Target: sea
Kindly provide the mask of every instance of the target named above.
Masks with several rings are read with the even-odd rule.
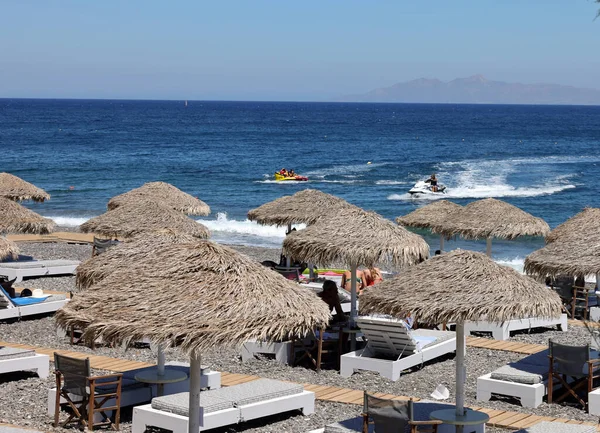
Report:
[[[598,175],[600,171],[600,106],[560,106],[251,102],[169,101],[0,99],[0,171],[10,172],[46,190],[53,197],[45,203],[24,203],[27,207],[65,226],[75,227],[94,216],[104,213],[109,198],[151,181],[166,181],[208,203],[213,211],[209,217],[195,218],[210,229],[214,240],[224,243],[279,248],[286,232],[283,227],[262,226],[247,220],[247,211],[275,199],[310,187],[332,194],[392,220],[430,202],[429,198],[412,198],[407,192],[413,184],[435,173],[448,190],[444,198],[462,205],[487,197],[499,198],[547,221],[552,229],[587,206],[600,207]],[[542,238],[528,237],[510,241],[493,240],[493,259],[521,270],[525,256],[544,245]],[[308,182],[275,182],[272,175],[283,167],[310,178]],[[457,248],[485,251],[485,242],[456,239],[445,243],[445,250]],[[439,237],[419,230],[433,250],[439,248]]]

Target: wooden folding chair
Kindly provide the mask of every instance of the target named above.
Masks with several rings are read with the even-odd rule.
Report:
[[[122,380],[122,374],[117,374],[98,376],[91,376],[89,358],[81,359],[69,357],[54,353],[56,384],[55,417],[53,427],[59,426],[64,427],[69,424],[76,423],[81,427],[86,428],[91,431],[96,426],[109,426],[115,431],[119,430]],[[70,411],[68,419],[63,422],[59,422],[61,407]],[[97,413],[101,415],[101,421],[94,423],[94,418]],[[114,411],[114,422],[110,418],[106,411]],[[109,401],[114,403],[109,406],[105,406]],[[65,402],[61,403],[62,398]]]
[[[549,369],[548,392],[548,403],[563,401],[567,396],[573,396],[587,411],[588,401],[588,395],[594,388],[594,380],[600,377],[600,359],[591,359],[590,354],[590,345],[580,346],[569,346],[557,343],[549,340]],[[563,392],[559,397],[554,397],[554,386],[557,384],[562,387]]]

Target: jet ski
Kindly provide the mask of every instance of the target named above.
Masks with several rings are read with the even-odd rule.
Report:
[[[446,195],[446,186],[438,183],[437,187],[437,191],[433,191],[431,185],[425,181],[419,181],[407,192],[413,196],[422,194],[425,195]]]

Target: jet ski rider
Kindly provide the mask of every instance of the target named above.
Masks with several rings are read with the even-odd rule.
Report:
[[[430,177],[430,178],[425,181],[425,183],[429,183],[431,187],[431,191],[433,192],[437,192],[438,189],[437,184],[437,179],[435,173],[433,173]]]

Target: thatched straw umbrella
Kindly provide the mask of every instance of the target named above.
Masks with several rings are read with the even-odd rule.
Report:
[[[263,205],[248,212],[248,219],[264,225],[288,226],[288,232],[290,224],[304,223],[309,225],[316,223],[320,218],[336,213],[338,208],[349,207],[354,206],[338,197],[313,189],[306,189],[289,196],[284,196]]]
[[[67,329],[73,325],[84,330],[84,338],[89,340],[99,337],[108,342],[124,342],[146,338],[157,344],[166,343],[178,347],[191,356],[190,378],[189,431],[195,433],[199,430],[200,390],[200,352],[215,345],[237,345],[248,339],[274,340],[292,337],[303,337],[314,328],[326,325],[330,318],[329,307],[310,290],[303,288],[230,248],[207,241],[166,246],[144,261],[137,262],[132,270],[121,270],[110,275],[100,284],[91,287],[56,313],[57,324]]]
[[[588,207],[555,228],[546,237],[546,242],[551,243],[557,240],[569,239],[578,240],[581,242],[586,242],[589,237],[593,236],[597,237],[600,233],[600,208],[594,208]]]
[[[177,211],[154,202],[146,201],[119,207],[87,221],[79,227],[82,232],[92,232],[112,238],[129,238],[147,232],[155,232],[162,229],[171,229],[188,234],[201,239],[209,238],[209,232],[206,227]]]
[[[410,213],[401,217],[396,218],[396,222],[401,225],[409,227],[432,229],[435,226],[442,226],[445,222],[450,214],[462,209],[462,206],[447,200],[440,200],[421,207]],[[443,252],[444,246],[444,235],[440,235],[440,252]]]
[[[115,272],[128,270],[137,262],[145,259],[149,256],[168,245],[197,242],[197,238],[185,233],[178,232],[171,230],[159,230],[161,231],[141,234],[111,248],[102,254],[93,257],[80,264],[77,268],[76,273],[76,284],[79,289],[83,290],[95,284],[97,284],[107,276]]]
[[[169,183],[161,182],[149,182],[140,187],[114,197],[108,203],[108,209],[112,210],[126,204],[134,204],[143,201],[152,201],[186,214],[191,215],[206,216],[210,214],[210,208],[207,204],[195,197],[182,191]]]
[[[45,218],[14,201],[0,196],[0,233],[19,233],[42,234],[50,233],[57,226],[53,220]]]
[[[583,276],[594,274],[597,276],[597,284],[600,271],[600,236],[596,235],[595,237],[589,237],[584,240],[578,241],[568,238],[560,238],[560,240],[553,242],[527,256],[524,265],[524,271],[528,274],[542,276],[572,275]]]
[[[403,271],[400,275],[370,288],[361,298],[361,313],[383,313],[403,318],[410,314],[417,320],[429,323],[440,323],[455,322],[457,338],[456,363],[456,412],[459,416],[464,414],[464,390],[466,370],[464,366],[466,343],[464,331],[464,322],[483,320],[501,322],[513,319],[527,317],[555,317],[561,315],[561,301],[557,294],[530,278],[520,274],[513,269],[499,265],[483,254],[464,250],[456,250],[446,254],[438,256]]]
[[[13,242],[1,236],[0,237],[0,260],[11,259],[17,260],[19,252],[17,245]]]
[[[445,222],[434,226],[433,231],[449,237],[459,235],[464,238],[477,240],[485,238],[487,242],[486,254],[491,257],[491,248],[492,238],[498,238],[511,240],[521,236],[544,236],[548,234],[550,229],[547,223],[540,218],[535,217],[517,207],[496,199],[489,198],[470,203],[461,210],[450,214]]]
[[[286,234],[290,233],[292,224],[304,223],[308,225],[316,223],[319,219],[336,213],[340,210],[346,208],[357,208],[357,207],[338,197],[313,189],[306,189],[289,196],[284,196],[265,204],[248,212],[248,219],[263,225],[287,226]],[[287,259],[287,266],[290,266],[290,257],[288,254]]]
[[[361,265],[372,266],[377,263],[386,263],[395,267],[415,264],[427,258],[429,253],[429,246],[421,236],[414,234],[373,212],[367,212],[358,208],[345,208],[334,216],[325,218],[303,230],[295,232],[287,236],[283,244],[284,254],[289,254],[301,260],[325,266],[334,263],[343,262],[349,264],[351,269],[351,320],[353,324],[356,316],[356,302],[357,298],[356,277],[357,267]]]
[[[2,172],[4,173],[0,173],[0,197],[4,197],[15,201],[32,200],[38,202],[42,202],[50,199],[50,195],[43,190],[30,183],[23,180],[18,177],[8,173]]]

